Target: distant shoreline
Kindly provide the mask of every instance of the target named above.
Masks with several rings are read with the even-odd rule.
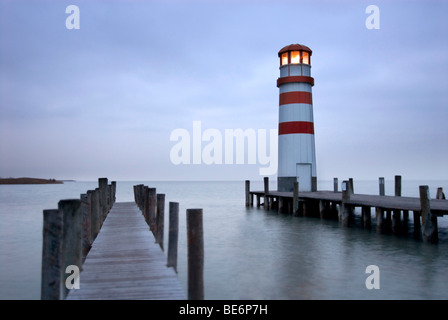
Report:
[[[51,179],[31,178],[27,177],[22,177],[20,178],[0,178],[0,184],[63,184],[63,181],[59,180]]]

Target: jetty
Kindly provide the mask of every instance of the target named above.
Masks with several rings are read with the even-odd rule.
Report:
[[[182,300],[186,299],[199,300],[204,299],[203,276],[203,246],[202,209],[187,209],[188,263],[188,293],[186,293],[177,276],[177,251],[179,203],[169,202],[169,238],[167,257],[164,252],[164,226],[165,194],[157,194],[156,189],[142,185],[134,185],[134,202],[116,202],[116,182],[108,183],[107,178],[98,179],[99,187],[80,195],[80,199],[59,200],[58,209],[44,210],[41,300]]]
[[[253,206],[255,197],[257,207],[263,206],[267,210],[276,210],[280,213],[288,213],[298,216],[312,216],[339,220],[342,226],[348,227],[353,225],[355,210],[356,206],[361,209],[361,221],[364,228],[372,228],[372,208],[375,208],[376,232],[381,233],[391,233],[402,234],[407,232],[409,221],[409,212],[413,213],[414,236],[430,243],[438,243],[438,233],[437,218],[448,214],[448,202],[445,198],[442,188],[438,188],[436,199],[430,199],[428,186],[419,186],[420,197],[401,197],[401,176],[395,176],[395,196],[386,196],[384,192],[384,177],[379,178],[379,195],[356,194],[354,190],[353,179],[342,181],[342,190],[338,191],[338,179],[334,177],[334,191],[299,191],[299,183],[295,182],[293,191],[287,192],[269,191],[269,177],[264,177],[264,191],[250,191],[250,180],[245,180],[246,206]]]

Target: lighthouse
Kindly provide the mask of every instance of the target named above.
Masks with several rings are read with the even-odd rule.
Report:
[[[278,191],[293,191],[294,182],[298,181],[300,191],[316,191],[317,184],[315,146],[313,112],[312,91],[314,80],[311,76],[311,59],[312,51],[309,47],[299,44],[292,44],[282,48],[278,53],[280,60],[280,76],[276,82],[279,89],[279,116],[278,139],[278,178],[277,183]]]

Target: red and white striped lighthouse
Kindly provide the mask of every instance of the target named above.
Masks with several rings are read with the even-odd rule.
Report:
[[[278,191],[292,191],[295,181],[299,181],[299,189],[303,191],[313,191],[317,188],[315,147],[313,113],[312,94],[312,87],[315,81],[311,76],[311,49],[306,46],[298,44],[292,44],[282,48],[278,53],[280,60],[280,76],[276,82],[279,89],[279,112],[278,145]]]

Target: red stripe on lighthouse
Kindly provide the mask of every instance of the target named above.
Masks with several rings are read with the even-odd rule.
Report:
[[[286,76],[288,77],[284,77],[278,78],[277,83],[277,87],[278,87],[283,84],[288,83],[292,83],[296,82],[301,83],[307,83],[312,85],[313,87],[314,85],[314,80],[312,77],[304,76]]]
[[[292,121],[290,122],[285,122],[279,123],[279,128],[278,133],[279,135],[290,134],[314,134],[314,126],[313,122],[301,121]]]
[[[281,93],[279,96],[279,105],[281,105],[297,103],[312,104],[312,93],[308,92],[298,91],[292,91],[294,92],[289,92]]]

